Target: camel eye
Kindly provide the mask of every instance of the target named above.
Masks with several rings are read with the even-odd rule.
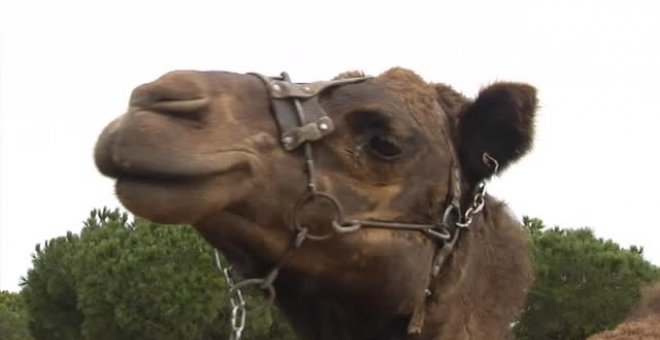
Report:
[[[389,161],[394,160],[402,154],[402,150],[397,143],[392,137],[382,134],[374,134],[369,140],[367,145],[369,150],[376,156],[381,159]]]

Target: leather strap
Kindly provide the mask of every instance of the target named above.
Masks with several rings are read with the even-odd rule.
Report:
[[[322,91],[331,87],[365,81],[369,77],[340,79],[331,81],[322,81],[310,83],[291,83],[288,75],[283,71],[281,78],[271,78],[255,73],[249,73],[261,79],[269,91],[274,114],[280,133],[280,139],[285,150],[290,151],[294,150],[306,142],[319,140],[334,131],[334,123],[321,106],[318,100],[318,96]]]

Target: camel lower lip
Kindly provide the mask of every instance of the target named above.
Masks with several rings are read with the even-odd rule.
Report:
[[[251,188],[250,173],[231,168],[221,173],[203,176],[167,178],[146,178],[129,176],[117,177],[115,187],[117,196],[124,206],[136,215],[159,223],[178,224],[192,224],[241,197]]]
[[[127,192],[132,192],[134,193],[143,191],[148,193],[161,192],[176,192],[182,190],[198,190],[194,188],[202,187],[214,181],[221,180],[223,176],[204,176],[200,177],[189,177],[167,178],[152,178],[130,177],[120,177],[116,179],[116,184],[117,194],[120,195]]]
[[[250,168],[244,163],[237,163],[225,169],[221,169],[213,172],[196,174],[172,174],[161,172],[156,172],[144,171],[140,173],[121,173],[116,176],[117,182],[121,181],[139,183],[157,185],[161,184],[164,185],[180,184],[184,185],[189,184],[194,184],[223,176],[236,171],[247,170],[243,168]]]
[[[223,176],[231,172],[240,171],[251,173],[251,161],[249,153],[240,151],[231,151],[224,153],[225,157],[216,158],[214,166],[203,164],[197,167],[202,171],[194,171],[195,166],[190,163],[186,165],[174,165],[170,164],[166,167],[157,168],[161,162],[154,162],[142,161],[142,164],[135,166],[131,163],[119,159],[113,160],[111,168],[112,172],[105,173],[109,176],[117,180],[158,184],[185,183],[192,183]],[[145,166],[150,163],[154,163],[156,166]]]
[[[178,176],[166,175],[144,176],[120,175],[115,179],[119,182],[136,183],[156,185],[190,184],[194,184],[200,182],[210,179],[215,176],[211,175],[195,176]]]

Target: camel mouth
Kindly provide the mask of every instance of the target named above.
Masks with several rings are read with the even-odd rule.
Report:
[[[233,172],[242,172],[248,174],[252,173],[252,165],[254,156],[250,152],[244,151],[224,151],[217,153],[218,156],[213,165],[200,165],[200,168],[196,172],[194,164],[188,164],[188,166],[174,165],[170,168],[164,167],[157,162],[152,168],[146,165],[144,161],[140,164],[133,164],[128,161],[122,160],[117,157],[112,157],[110,164],[106,164],[106,170],[113,169],[105,174],[118,181],[137,182],[168,185],[177,183],[181,184],[190,183],[195,183],[218,177],[224,176]]]
[[[110,176],[117,181],[139,183],[155,185],[177,185],[194,184],[210,180],[214,178],[224,176],[236,172],[251,173],[251,167],[247,161],[240,161],[225,167],[221,167],[214,171],[195,173],[173,173],[165,171],[155,170],[146,170],[132,171],[124,169],[118,170]]]
[[[216,173],[210,174],[191,176],[193,175],[179,175],[153,172],[149,174],[145,173],[140,174],[122,173],[116,175],[113,179],[119,182],[141,183],[151,185],[160,185],[164,186],[173,185],[178,185],[193,184],[208,180],[213,178],[230,172],[231,170],[226,171],[221,171]]]
[[[111,177],[115,179],[115,188],[117,196],[124,206],[135,214],[159,223],[176,224],[194,224],[220,209],[221,210],[233,202],[239,200],[251,190],[254,180],[254,163],[249,155],[242,152],[228,152],[234,156],[229,157],[224,164],[219,164],[214,171],[178,174],[165,171],[143,169],[136,171],[129,168],[114,173]]]

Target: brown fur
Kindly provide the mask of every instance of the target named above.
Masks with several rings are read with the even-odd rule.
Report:
[[[341,73],[332,79],[334,80],[352,78],[359,78],[364,77],[366,76],[364,72],[362,71],[356,70],[352,70],[354,71],[348,71]]]
[[[191,224],[246,277],[263,276],[288,250],[293,236],[291,214],[295,202],[306,192],[306,176],[300,151],[283,151],[263,82],[253,76],[219,72],[177,71],[135,89],[128,112],[107,127],[97,142],[95,160],[102,173],[117,179],[117,194],[124,205],[136,214],[161,222]],[[485,207],[461,238],[436,279],[430,280],[431,265],[438,244],[420,232],[366,229],[320,242],[308,240],[287,261],[275,283],[279,304],[302,339],[506,339],[510,323],[517,318],[532,280],[526,234],[504,204],[489,196]],[[320,94],[319,102],[335,123],[336,131],[313,144],[318,188],[339,198],[348,218],[428,223],[441,217],[451,192],[452,167],[459,165],[463,176],[461,201],[470,203],[474,181],[492,175],[481,159],[484,151],[497,158],[502,168],[521,157],[531,147],[536,96],[532,86],[501,82],[485,88],[474,102],[444,84],[429,84],[410,70],[395,68],[361,83],[340,86]],[[300,216],[313,234],[325,234],[334,212],[323,204],[311,204]],[[433,293],[422,303],[425,319],[421,335],[408,335],[407,328],[411,315],[427,288]],[[383,157],[382,150],[397,150],[391,158]],[[363,76],[356,72],[347,72],[339,78]]]
[[[437,304],[429,313],[443,316],[436,317],[435,324],[439,328],[438,337],[428,339],[505,339],[509,334],[506,324],[518,316],[532,280],[532,274],[528,265],[527,238],[518,228],[505,205],[490,198],[490,203],[477,223],[478,229],[470,232],[463,242],[437,284],[438,294],[433,297],[432,302]]]
[[[433,84],[436,94],[438,101],[442,108],[449,116],[454,118],[458,116],[458,115],[469,102],[469,100],[463,95],[455,90],[451,86],[444,84]]]
[[[623,323],[613,330],[608,331],[589,337],[589,340],[651,340],[660,339],[660,282],[643,289],[640,302],[627,321]]]

